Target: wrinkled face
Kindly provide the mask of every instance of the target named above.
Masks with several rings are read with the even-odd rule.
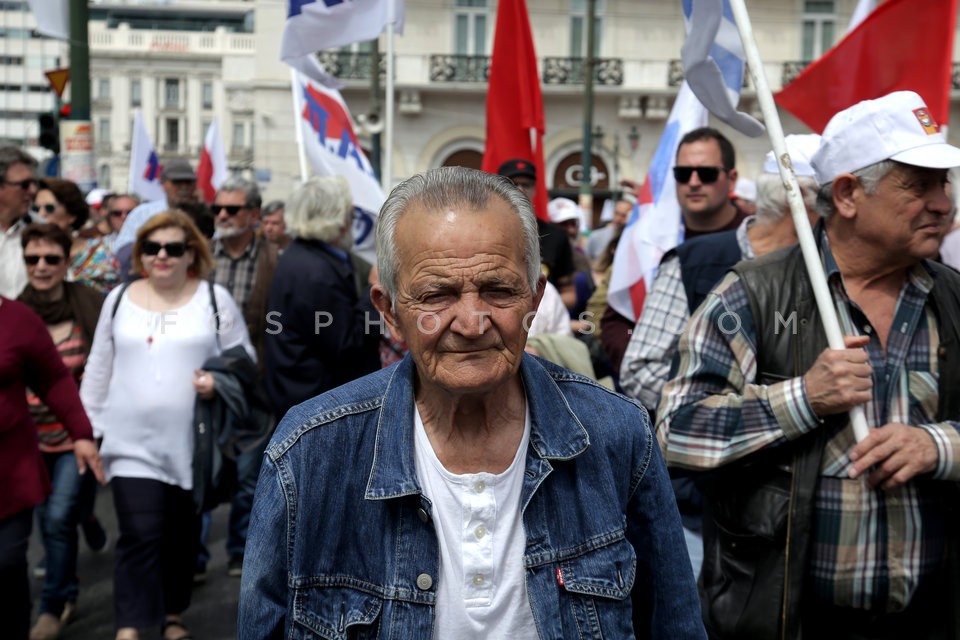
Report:
[[[898,165],[879,181],[875,195],[868,195],[859,187],[855,192],[857,232],[871,245],[887,248],[891,259],[901,259],[908,262],[934,258],[938,254],[941,241],[950,228],[953,216],[953,204],[949,194],[948,172],[944,170]]]
[[[29,282],[32,287],[38,291],[44,292],[49,291],[61,285],[66,276],[68,268],[68,261],[63,249],[60,245],[47,239],[37,239],[29,241],[24,249],[24,258]]]
[[[225,191],[217,193],[212,206],[212,211],[215,217],[216,227],[220,238],[236,237],[245,234],[253,228],[253,223],[259,216],[259,209],[252,208],[246,206],[246,199],[243,191]]]
[[[282,208],[266,216],[262,217],[261,227],[266,238],[272,242],[278,242],[282,239],[286,232],[285,222]]]
[[[729,195],[736,184],[736,171],[732,168],[730,171],[721,170],[715,182],[705,183],[699,174],[694,172],[686,184],[682,184],[678,181],[676,185],[677,198],[685,219],[709,225],[711,219],[725,209],[729,202]],[[716,140],[708,139],[681,145],[678,151],[675,167],[723,167],[720,145]]]
[[[166,227],[154,231],[147,236],[141,246],[141,261],[149,279],[159,285],[174,285],[182,282],[186,279],[188,271],[194,260],[194,251],[188,246],[181,256],[170,255],[176,250],[166,248],[167,244],[181,245],[185,244],[185,231],[178,227]],[[150,255],[149,243],[159,243],[164,246],[154,255]]]
[[[120,196],[110,200],[107,215],[112,231],[119,231],[130,212],[136,207],[136,200],[125,196]]]
[[[399,264],[395,315],[389,309],[389,301],[378,286],[373,298],[396,334],[406,341],[416,363],[420,384],[458,395],[480,395],[491,392],[512,379],[518,370],[526,340],[528,326],[540,298],[540,294],[529,289],[521,223],[507,203],[493,196],[483,211],[470,211],[456,206],[440,212],[411,209],[400,218],[395,235]]]
[[[179,180],[168,180],[163,180],[161,184],[166,196],[168,204],[172,206],[184,202],[191,202],[198,201],[197,184],[195,179]]]
[[[62,229],[70,233],[72,230],[72,224],[76,218],[67,212],[66,208],[58,202],[52,191],[45,189],[41,189],[37,194],[34,203],[34,207],[45,222],[55,224]]]
[[[17,163],[9,166],[0,186],[0,220],[9,224],[26,214],[37,192],[37,184],[32,168],[24,164]]]

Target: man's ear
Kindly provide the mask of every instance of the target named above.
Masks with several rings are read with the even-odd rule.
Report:
[[[401,341],[406,341],[398,324],[397,319],[392,310],[392,302],[390,297],[386,290],[380,284],[376,284],[371,287],[370,294],[372,302],[379,312],[389,327],[394,336]]]
[[[843,173],[834,178],[832,190],[833,199],[835,208],[838,214],[845,218],[851,218],[855,217],[857,209],[857,202],[859,199],[858,191],[862,196],[862,187],[858,179],[850,173]]]
[[[534,304],[533,306],[534,310],[537,310],[542,299],[546,285],[547,279],[545,275],[542,273],[539,275],[537,288],[535,292],[534,299]]]
[[[738,178],[738,172],[736,168],[731,168],[727,173],[730,184],[730,191],[733,192],[736,186],[736,182]]]

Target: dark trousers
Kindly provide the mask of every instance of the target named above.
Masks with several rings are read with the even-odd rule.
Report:
[[[31,610],[30,593],[27,570],[27,550],[32,527],[33,509],[28,509],[0,520],[0,619],[3,625],[2,635],[13,640],[26,640],[29,634]]]
[[[113,478],[112,487],[119,532],[115,555],[114,590],[115,624],[117,628],[129,627],[142,628],[162,625],[166,615],[180,614],[189,607],[197,540],[199,535],[199,516],[195,513],[191,493],[181,488],[154,480],[138,478]]]

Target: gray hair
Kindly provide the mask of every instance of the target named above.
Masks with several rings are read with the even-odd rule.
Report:
[[[875,195],[880,181],[899,164],[895,161],[886,159],[851,172],[859,181],[867,195]],[[833,183],[832,181],[821,186],[817,194],[816,207],[822,218],[826,220],[836,213],[836,209],[833,198]]]
[[[225,180],[223,184],[219,187],[218,192],[236,192],[240,191],[244,193],[245,202],[245,206],[251,208],[260,208],[262,202],[262,198],[258,186],[255,182],[246,179],[239,176],[231,176]]]
[[[15,146],[4,146],[0,148],[0,179],[5,179],[8,171],[11,166],[18,164],[26,165],[35,171],[38,166],[38,161],[30,154]]]
[[[261,215],[265,217],[273,214],[284,209],[285,205],[284,201],[280,200],[273,200],[262,206]]]
[[[321,176],[311,178],[293,191],[285,209],[285,220],[289,234],[302,239],[315,240],[331,243],[339,238],[345,225],[349,223],[353,208],[353,203],[349,183],[341,176]]]
[[[756,214],[757,220],[773,223],[778,221],[788,215],[790,211],[786,188],[779,174],[763,173],[756,178],[757,193],[756,202],[757,209]],[[807,176],[797,176],[797,181],[801,189],[802,197],[808,210],[813,210],[816,205],[818,186],[814,178]]]
[[[523,230],[524,252],[529,287],[535,295],[541,274],[539,239],[536,219],[531,202],[510,180],[501,176],[463,167],[449,166],[429,170],[403,181],[393,189],[380,211],[376,228],[378,269],[380,282],[391,300],[391,305],[395,307],[397,295],[397,276],[399,268],[395,236],[398,221],[403,214],[416,207],[433,213],[453,206],[462,206],[470,212],[483,212],[492,197],[499,197],[516,213]]]

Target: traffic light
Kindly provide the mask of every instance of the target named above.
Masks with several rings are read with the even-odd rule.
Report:
[[[59,125],[58,120],[53,113],[42,113],[38,115],[39,131],[38,141],[41,147],[51,150],[55,155],[60,153]]]

